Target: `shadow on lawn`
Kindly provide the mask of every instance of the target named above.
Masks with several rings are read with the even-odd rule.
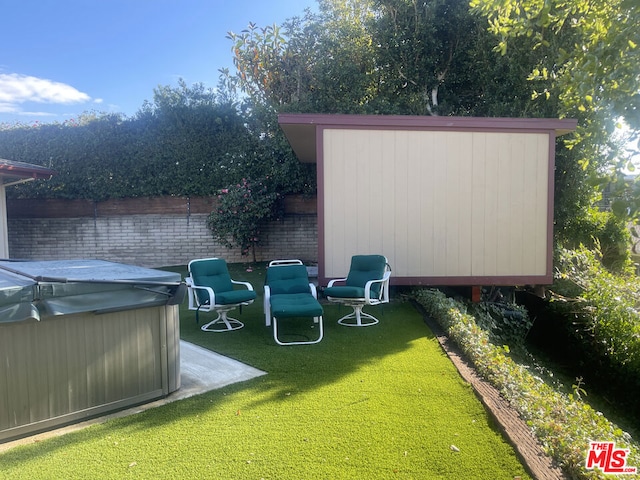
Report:
[[[251,282],[258,295],[255,303],[231,314],[246,324],[244,328],[236,331],[221,333],[204,332],[199,329],[213,314],[201,314],[199,325],[195,320],[195,312],[188,310],[186,300],[180,306],[181,339],[185,340],[267,372],[267,375],[175,402],[95,427],[108,429],[112,436],[168,425],[180,418],[196,417],[206,410],[215,409],[224,401],[225,395],[251,388],[259,392],[248,408],[273,401],[293,400],[296,396],[330,384],[382,358],[405,350],[418,338],[434,338],[421,316],[410,303],[396,297],[388,305],[366,308],[381,321],[378,325],[360,328],[340,326],[336,320],[347,312],[347,308],[323,301],[325,333],[323,341],[316,345],[280,346],[274,342],[271,327],[265,327],[263,308],[263,282],[266,264],[230,264],[231,278]],[[10,450],[1,456],[8,465],[23,458],[47,455],[61,448],[88,440],[95,430],[90,428],[21,449]],[[282,322],[281,335],[315,335],[309,319],[302,327]],[[168,269],[186,276],[186,267],[174,267]]]
[[[266,264],[230,264],[230,273],[234,279],[251,282],[259,297],[252,305],[243,308],[242,313],[235,311],[231,314],[245,323],[244,329],[222,333],[201,332],[200,327],[211,314],[200,315],[200,326],[195,323],[195,312],[189,311],[184,303],[180,308],[181,338],[269,373],[259,380],[272,391],[271,398],[280,398],[284,393],[291,394],[307,392],[319,386],[329,384],[355,371],[361,366],[404,350],[416,339],[433,336],[414,307],[397,296],[389,304],[364,308],[381,320],[378,325],[367,327],[347,327],[337,324],[337,320],[349,311],[349,307],[329,303],[321,299],[324,310],[324,338],[318,345],[280,346],[275,343],[271,327],[266,327],[263,310],[263,287]],[[279,334],[288,340],[297,340],[316,336],[317,332],[312,326],[311,318],[279,322]]]

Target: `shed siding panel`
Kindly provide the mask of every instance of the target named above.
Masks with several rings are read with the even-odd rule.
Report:
[[[370,178],[369,199],[368,204],[371,211],[373,220],[381,217],[384,203],[383,193],[385,188],[385,183],[386,174],[384,169],[387,162],[382,150],[382,141],[378,136],[370,139],[372,149],[379,153],[369,166]],[[375,223],[369,225],[369,248],[373,251],[382,251],[384,241],[380,231]]]
[[[472,134],[472,153],[474,160],[472,172],[471,236],[472,260],[471,267],[472,275],[480,271],[495,271],[495,251],[486,248],[486,241],[495,230],[494,226],[488,225],[495,216],[491,208],[494,204],[491,199],[497,194],[493,185],[495,181],[494,162],[486,154],[486,136],[481,134]]]
[[[419,170],[412,177],[416,183],[416,188],[420,193],[420,201],[419,199],[420,210],[419,221],[414,222],[420,239],[419,260],[413,263],[409,275],[414,276],[420,276],[423,269],[432,270],[435,262],[435,258],[434,254],[435,250],[434,243],[435,239],[433,226],[435,217],[435,211],[433,207],[435,203],[435,187],[434,176],[432,172],[435,162],[432,153],[429,155],[424,154],[421,159],[419,166]],[[433,152],[434,146],[434,140],[433,136],[421,136],[418,140],[420,152]]]
[[[409,140],[406,134],[409,132],[399,132],[388,140],[395,144],[395,150],[392,158],[395,158],[396,171],[395,176],[395,180],[391,191],[395,192],[394,197],[395,237],[394,249],[390,252],[395,261],[394,263],[399,271],[407,271],[412,260],[410,257],[408,235],[407,235],[409,219],[414,217],[414,206],[411,201],[411,197],[407,183],[407,179],[411,173],[411,165],[409,160],[410,150]]]
[[[328,278],[343,276],[348,271],[351,255],[367,253],[382,253],[389,258],[395,277],[440,277],[542,275],[546,273],[548,138],[546,133],[453,132],[404,130],[326,129],[323,134],[324,152],[324,177],[327,190],[324,200],[325,274]]]
[[[524,264],[523,268],[532,270],[539,267],[536,271],[542,271],[541,267],[547,261],[547,238],[542,232],[547,233],[548,207],[549,187],[548,183],[550,172],[547,158],[549,147],[549,137],[541,137],[537,138],[527,138],[525,165],[525,185],[527,189],[526,198],[530,200],[529,210],[531,214],[531,221],[524,224],[524,238],[529,241],[525,246]]]
[[[503,226],[508,225],[511,199],[511,186],[510,151],[506,136],[501,134],[497,134],[495,145],[495,155],[497,155],[498,171],[498,184],[496,185],[498,193],[496,216],[497,221],[496,226],[496,248],[497,252],[496,263],[496,275],[505,275],[509,272],[507,266],[509,261],[507,257],[508,251],[509,229],[505,230]]]
[[[433,247],[434,249],[434,256],[433,271],[435,276],[442,276],[446,275],[446,254],[447,246],[446,229],[447,213],[443,207],[448,191],[445,181],[447,168],[446,161],[446,150],[445,146],[442,142],[435,139],[433,145],[433,154],[429,156],[431,160],[434,192],[435,191],[434,202],[431,207],[434,214],[434,221],[432,228],[434,239]]]
[[[396,244],[396,230],[399,224],[394,213],[395,209],[395,205],[387,200],[390,193],[394,191],[395,177],[401,172],[395,166],[393,160],[395,153],[395,142],[393,142],[378,136],[378,151],[381,152],[382,174],[382,188],[378,193],[383,199],[380,217],[384,226],[379,233],[382,240],[382,245],[378,252],[393,252]],[[343,271],[346,276],[346,270]],[[385,254],[389,257],[389,253]],[[350,265],[347,262],[346,266]]]

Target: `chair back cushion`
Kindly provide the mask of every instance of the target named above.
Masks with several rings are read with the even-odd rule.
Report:
[[[269,286],[271,291],[271,295],[305,293],[310,293],[308,274],[305,265],[284,265],[280,266],[273,266],[268,268],[266,274],[265,284]]]
[[[352,257],[350,270],[345,285],[351,287],[364,288],[366,283],[371,280],[382,279],[384,275],[386,266],[386,258],[381,255],[356,255]],[[374,298],[379,296],[381,285],[379,282],[371,286],[371,296]]]
[[[233,291],[233,286],[225,259],[209,259],[205,260],[192,262],[189,267],[190,272],[194,285],[201,286],[211,287],[216,295],[227,292]],[[201,304],[209,304],[209,298],[207,292],[203,290],[195,290]]]

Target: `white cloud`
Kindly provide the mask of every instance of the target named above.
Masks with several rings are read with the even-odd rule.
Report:
[[[69,85],[63,83],[31,76],[13,73],[11,74],[0,74],[0,112],[16,112],[20,111],[19,105],[23,103],[30,102],[60,104],[68,104],[86,102],[91,100],[90,96]]]
[[[58,116],[57,114],[49,112],[40,112],[23,111],[19,112],[21,116],[44,117],[53,117]]]
[[[17,107],[13,104],[7,103],[0,101],[0,113],[14,113],[18,111]]]

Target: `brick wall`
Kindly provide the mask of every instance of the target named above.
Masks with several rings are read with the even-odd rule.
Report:
[[[139,199],[122,203],[119,209],[113,205],[95,204],[89,205],[85,202],[68,202],[65,209],[64,201],[11,201],[8,210],[9,251],[11,258],[39,260],[94,258],[148,267],[155,267],[186,264],[190,259],[219,256],[230,262],[252,262],[251,255],[242,256],[238,249],[228,249],[214,241],[206,223],[211,203],[182,199],[169,198],[164,200]],[[317,261],[317,217],[315,213],[315,199],[293,199],[287,205],[283,220],[270,223],[266,228],[263,243],[256,251],[258,261],[266,261],[278,258],[299,258],[307,262]],[[140,210],[153,212],[140,214]]]

